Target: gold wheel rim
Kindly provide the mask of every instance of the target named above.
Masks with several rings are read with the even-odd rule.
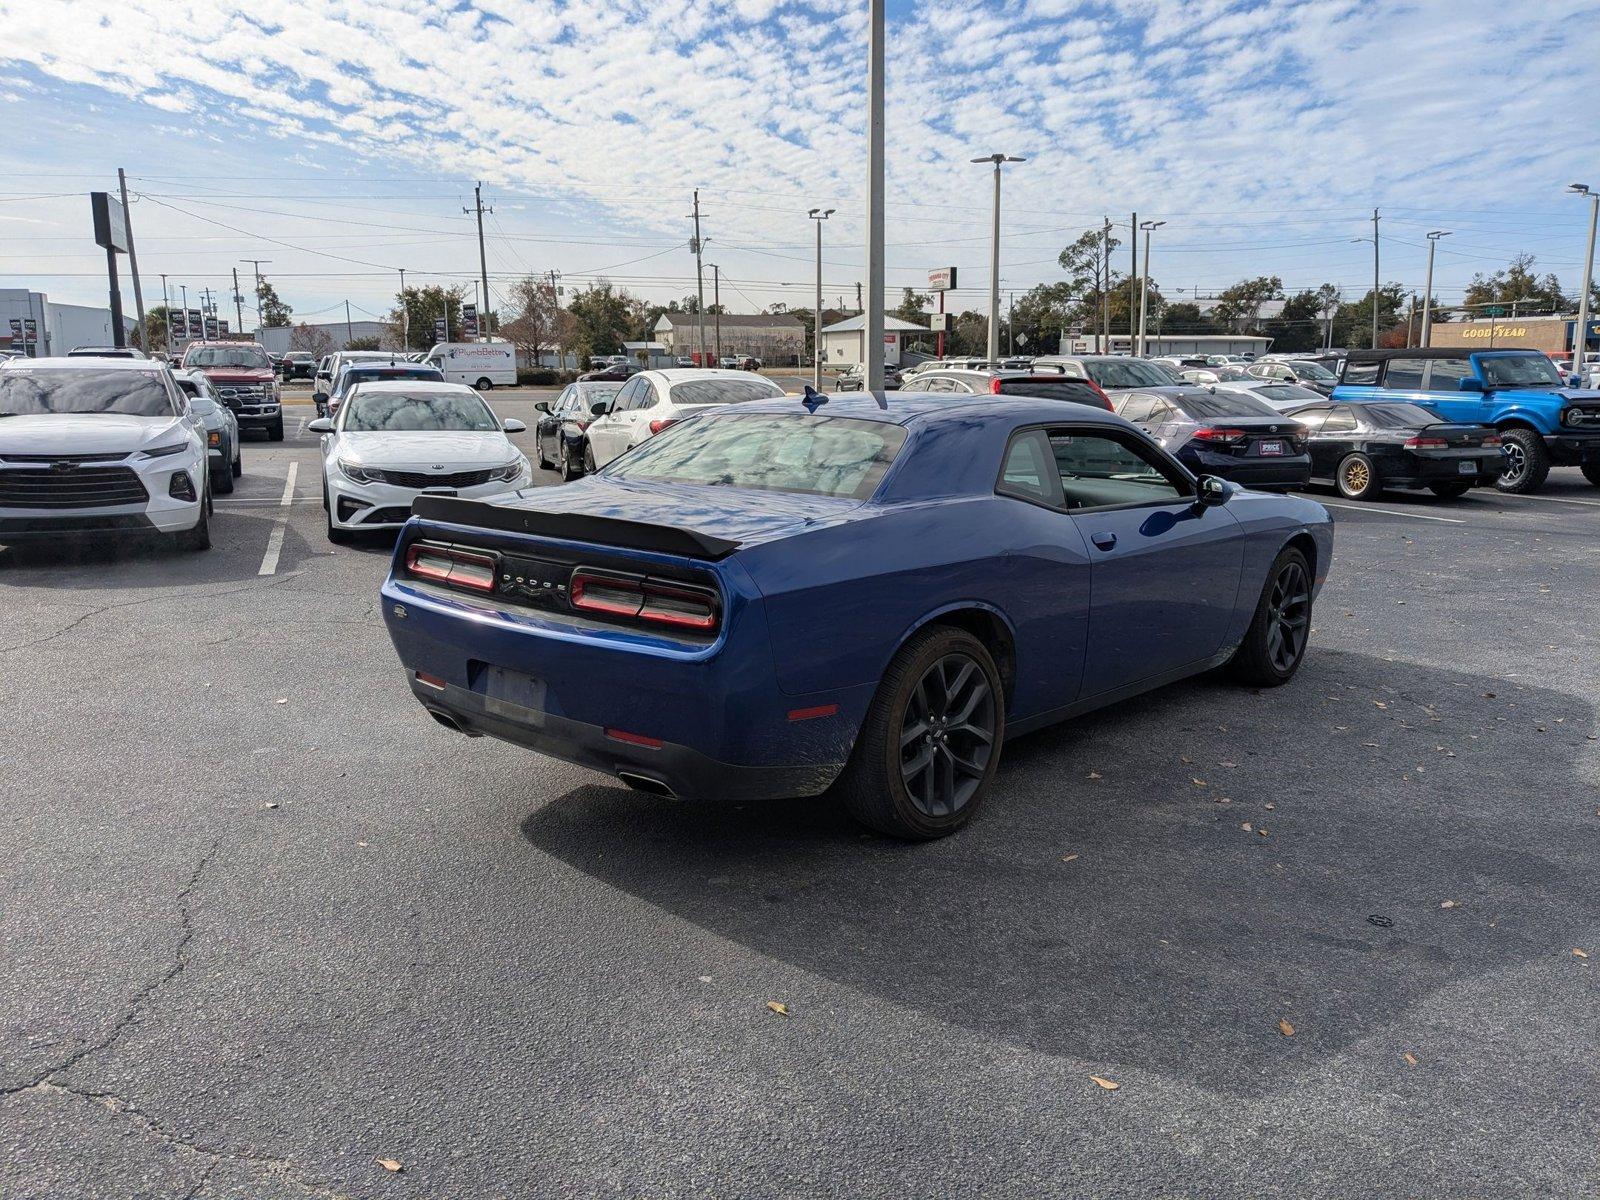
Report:
[[[1358,461],[1347,465],[1345,469],[1345,478],[1347,488],[1352,491],[1360,491],[1365,489],[1369,480],[1369,472],[1364,464]]]

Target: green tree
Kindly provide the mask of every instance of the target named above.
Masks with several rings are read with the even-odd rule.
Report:
[[[292,307],[281,300],[272,284],[267,279],[261,279],[256,289],[257,300],[263,326],[268,327],[285,327],[291,324]]]
[[[1558,278],[1553,274],[1537,275],[1534,270],[1535,258],[1532,254],[1523,253],[1514,256],[1509,267],[1498,270],[1491,275],[1476,274],[1466,290],[1464,301],[1467,306],[1502,306],[1508,315],[1513,309],[1513,303],[1518,313],[1541,312],[1561,313],[1577,306],[1575,300],[1569,301],[1562,291]]]
[[[1373,293],[1370,288],[1360,301],[1340,305],[1334,317],[1334,344],[1348,348],[1370,348],[1372,344],[1371,327],[1373,307]],[[1377,303],[1380,341],[1384,330],[1393,328],[1400,323],[1400,313],[1409,300],[1409,294],[1401,283],[1387,283],[1379,290]]]
[[[1267,301],[1283,298],[1283,284],[1279,276],[1262,276],[1241,281],[1223,290],[1212,309],[1213,318],[1241,331],[1255,328],[1259,322],[1261,309]]]
[[[396,296],[396,304],[389,314],[389,330],[394,344],[403,344],[407,350],[428,350],[435,344],[435,323],[440,316],[447,318],[448,340],[459,339],[461,332],[460,308],[466,290],[458,285],[447,288],[437,285],[408,287]]]
[[[143,337],[143,348],[149,351],[166,350],[170,314],[179,311],[163,305],[159,305],[146,311],[145,327]]]
[[[925,307],[929,301],[929,297],[907,286],[903,291],[901,303],[889,314],[905,321],[921,324],[925,323]]]
[[[1220,325],[1208,315],[1201,312],[1197,302],[1174,302],[1164,306],[1162,322],[1162,333],[1171,335],[1192,334],[1208,334],[1222,332]]]
[[[381,338],[376,336],[351,339],[343,349],[349,350],[364,351],[376,351],[381,349]]]
[[[1273,339],[1271,344],[1272,350],[1285,352],[1306,351],[1318,348],[1322,344],[1321,298],[1317,291],[1305,290],[1287,298],[1279,315],[1262,322],[1260,331]]]
[[[620,352],[623,342],[632,338],[646,310],[624,290],[615,289],[608,281],[602,280],[572,295],[566,309],[574,323],[572,347],[582,362],[593,356]]]

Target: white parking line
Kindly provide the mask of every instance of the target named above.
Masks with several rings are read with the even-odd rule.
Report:
[[[1463,520],[1370,506],[1364,505],[1341,504],[1323,499],[1319,499],[1319,503],[1331,508],[1345,509],[1356,512],[1377,513],[1421,520],[1457,524],[1466,524]]]
[[[1507,498],[1517,500],[1528,500],[1544,502],[1570,504],[1591,507],[1600,507],[1600,501],[1587,500],[1583,499],[1521,494],[1502,494],[1502,498]]]
[[[297,476],[298,462],[289,463],[284,489],[280,504],[286,511],[275,521],[258,574],[260,576],[269,576],[275,574],[286,530],[289,506],[293,503],[293,494]]]
[[[295,435],[297,438],[304,434],[307,425],[310,417],[302,417],[296,429]]]

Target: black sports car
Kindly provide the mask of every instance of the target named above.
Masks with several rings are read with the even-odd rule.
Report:
[[[1445,422],[1421,406],[1399,402],[1328,402],[1297,408],[1288,415],[1306,427],[1312,463],[1312,479],[1332,482],[1343,496],[1352,499],[1374,499],[1385,487],[1426,488],[1441,498],[1456,499],[1475,486],[1492,486],[1502,471],[1501,443],[1497,432],[1489,426]]]

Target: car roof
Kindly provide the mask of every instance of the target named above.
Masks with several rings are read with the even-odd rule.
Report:
[[[363,394],[373,393],[398,392],[412,393],[423,391],[444,394],[477,394],[470,386],[436,379],[381,379],[361,382],[357,385]]]
[[[169,369],[166,364],[156,359],[115,356],[98,357],[90,355],[82,355],[74,357],[60,356],[8,359],[0,364],[0,369],[13,369],[17,367],[25,367],[30,369],[101,370],[117,370],[152,373]]]
[[[825,393],[828,401],[816,409],[820,414],[904,425],[971,419],[1005,421],[1020,425],[1034,423],[1092,423],[1128,429],[1129,422],[1100,408],[1083,405],[1068,413],[1061,401],[983,393],[969,396],[908,391],[864,392]],[[801,398],[787,396],[741,402],[728,408],[743,413],[789,413],[802,411]]]
[[[728,378],[747,379],[751,378],[751,373],[747,371],[717,368],[671,368],[642,371],[637,373],[668,384],[711,378]]]

